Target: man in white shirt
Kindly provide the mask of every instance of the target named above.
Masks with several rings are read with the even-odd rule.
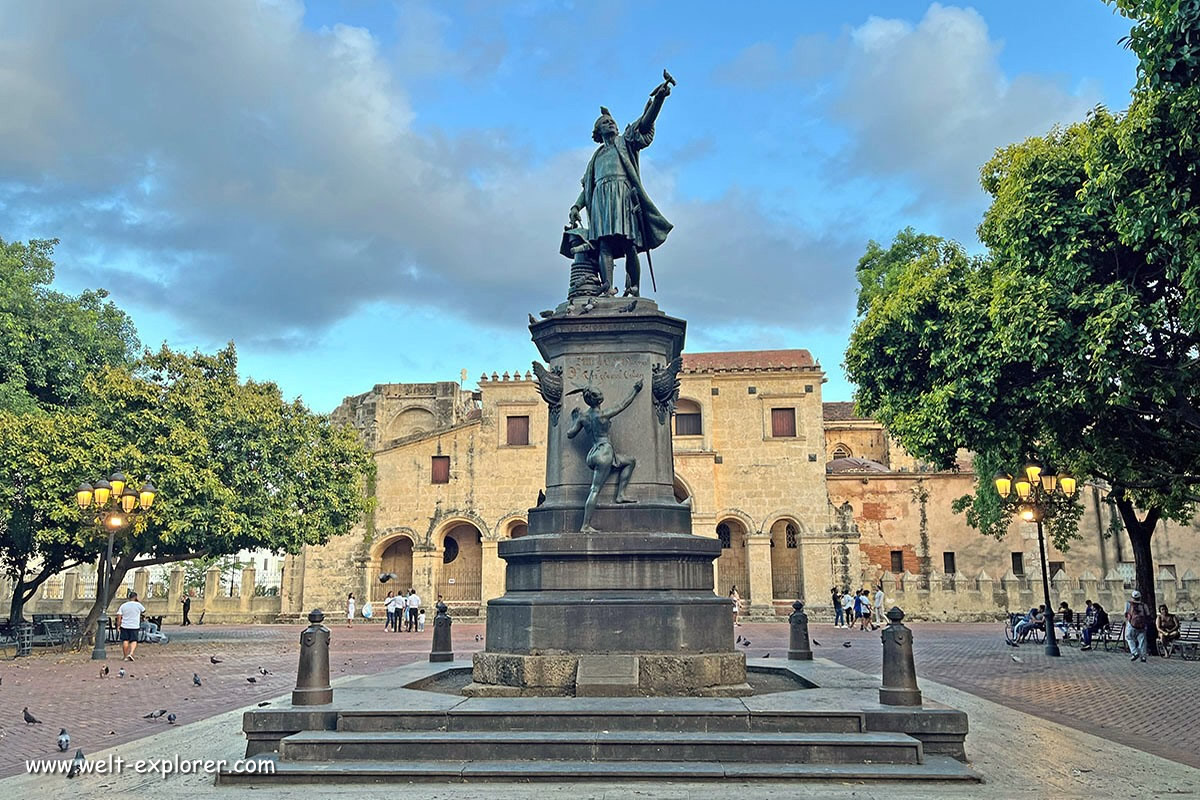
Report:
[[[849,589],[845,589],[842,596],[842,604],[844,612],[845,628],[849,629],[853,627],[854,619],[854,598]]]
[[[884,607],[885,598],[882,586],[879,586],[876,590],[874,596],[873,608],[875,615],[877,624],[882,625],[889,624],[885,616]]]
[[[419,596],[414,589],[410,589],[410,593],[406,600],[406,632],[412,632],[416,630],[417,626],[417,617],[420,604],[420,600]]]
[[[125,603],[120,606],[117,613],[117,622],[120,633],[120,640],[122,644],[123,660],[128,661],[134,661],[133,655],[136,648],[141,627],[141,619],[146,610],[144,606],[139,602],[137,592],[130,592]]]

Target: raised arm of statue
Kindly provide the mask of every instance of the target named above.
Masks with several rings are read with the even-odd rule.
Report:
[[[635,124],[638,132],[644,135],[648,135],[652,133],[657,117],[661,110],[664,100],[671,92],[672,80],[665,80],[653,90],[647,102],[642,115]]]
[[[636,396],[644,386],[643,381],[639,378],[634,384],[631,392],[626,399],[615,408],[601,413],[601,416],[605,419],[610,419],[614,417],[630,406]]]

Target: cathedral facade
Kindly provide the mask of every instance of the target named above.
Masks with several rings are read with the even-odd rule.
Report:
[[[915,618],[990,619],[1037,602],[1041,571],[1035,528],[1016,522],[1002,541],[982,537],[949,508],[955,498],[973,491],[975,477],[965,456],[953,471],[937,471],[909,457],[875,421],[855,416],[852,404],[822,402],[823,371],[806,350],[685,353],[673,426],[676,499],[691,501],[694,534],[718,538],[722,544],[714,575],[716,591],[726,595],[735,586],[752,618],[788,614],[797,598],[824,615],[832,587],[857,588],[879,584]],[[536,504],[545,472],[548,412],[530,372],[482,375],[475,390],[453,382],[376,385],[370,392],[347,398],[333,416],[357,428],[377,461],[374,514],[349,534],[285,559],[280,608],[285,617],[316,607],[339,609],[349,592],[378,603],[389,590],[415,588],[427,604],[441,595],[459,617],[483,616],[487,601],[504,593],[504,562],[496,555],[499,540],[526,535],[527,510]],[[1112,601],[1132,582],[1132,554],[1121,534],[1111,534],[1107,506],[1097,490],[1084,486],[1081,536],[1066,553],[1051,548],[1047,555],[1057,594],[1081,606],[1085,595]],[[1163,596],[1186,609],[1200,596],[1195,528],[1166,525],[1154,538]]]

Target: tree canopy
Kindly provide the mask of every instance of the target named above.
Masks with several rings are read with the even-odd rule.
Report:
[[[116,537],[112,593],[129,568],[260,548],[293,552],[347,531],[363,517],[372,502],[365,491],[375,464],[353,431],[311,412],[298,400],[287,402],[274,383],[239,379],[233,343],[214,354],[182,354],[166,348],[132,357],[137,340],[131,320],[99,290],[73,297],[48,289],[54,274],[51,241],[0,244],[0,474],[0,565],[16,583],[9,614],[19,618],[22,606],[45,579],[74,564],[98,559],[108,540],[80,517],[74,501],[74,487],[122,469],[133,481],[151,480],[160,492],[153,509]]]
[[[977,473],[986,477],[969,506],[971,523],[990,533],[1002,533],[1007,521],[987,480],[993,470],[1034,456],[1106,483],[1134,546],[1138,586],[1153,603],[1153,568],[1148,540],[1163,515],[1185,523],[1193,516],[1200,474],[1200,186],[1200,0],[1118,0],[1119,10],[1135,22],[1128,43],[1139,56],[1139,76],[1128,112],[1118,115],[1098,107],[1086,121],[1001,149],[982,169],[982,184],[993,200],[978,231],[987,253],[971,257],[959,244],[904,231],[887,251],[873,242],[859,265],[861,314],[845,360],[862,411],[876,415],[912,454],[947,466],[957,448],[975,450]],[[1075,528],[1067,514],[1051,533],[1064,546]]]

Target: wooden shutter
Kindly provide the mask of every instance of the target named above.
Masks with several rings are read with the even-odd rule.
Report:
[[[796,437],[795,412],[794,408],[776,408],[772,410],[772,437]]]
[[[450,458],[447,456],[432,456],[431,478],[431,482],[435,484],[445,484],[449,482],[450,466]]]
[[[701,414],[697,413],[676,413],[675,417],[676,423],[676,435],[681,436],[698,435],[702,435]]]
[[[509,416],[507,419],[507,445],[529,445],[529,416]]]

